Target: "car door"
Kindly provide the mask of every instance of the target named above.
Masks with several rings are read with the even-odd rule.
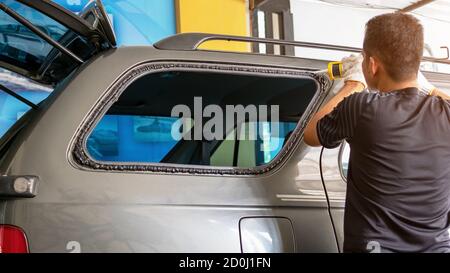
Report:
[[[346,178],[348,167],[350,152],[350,146],[344,141],[340,147],[333,149],[324,149],[321,162],[322,162],[323,178],[325,182],[325,186],[330,202],[330,210],[336,231],[340,249],[342,250],[344,238],[344,232],[343,228],[344,220],[345,198],[346,188]],[[423,73],[431,83],[440,90],[449,95],[450,95],[450,75],[445,73],[425,72]]]

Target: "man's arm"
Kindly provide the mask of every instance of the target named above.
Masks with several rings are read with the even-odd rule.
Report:
[[[318,123],[323,117],[332,112],[335,107],[347,97],[353,93],[362,91],[365,87],[365,81],[364,76],[362,70],[362,64],[363,58],[361,54],[357,55],[358,56],[352,55],[349,57],[342,59],[343,69],[343,75],[344,85],[332,99],[315,114],[305,129],[304,140],[308,145],[313,146],[320,146],[322,145],[317,134],[317,127]]]
[[[356,81],[348,80],[336,95],[324,106],[315,114],[305,129],[304,140],[308,145],[313,146],[320,146],[322,145],[319,140],[317,133],[317,125],[320,119],[331,112],[342,100],[353,93],[362,91],[365,87],[363,83]]]

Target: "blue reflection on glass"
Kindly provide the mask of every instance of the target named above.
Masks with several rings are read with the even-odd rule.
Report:
[[[101,161],[126,162],[160,162],[178,142],[172,136],[172,126],[179,118],[165,117],[155,117],[122,115],[105,115],[97,125],[87,141],[87,149],[90,155],[95,159]]]

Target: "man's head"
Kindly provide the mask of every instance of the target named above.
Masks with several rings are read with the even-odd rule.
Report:
[[[366,29],[363,47],[363,52],[364,58],[363,65],[363,72],[369,88],[379,89],[382,84],[388,82],[398,84],[413,82],[416,80],[422,56],[423,55],[424,41],[423,27],[417,19],[411,15],[400,13],[390,13],[377,16],[371,19],[366,25]]]

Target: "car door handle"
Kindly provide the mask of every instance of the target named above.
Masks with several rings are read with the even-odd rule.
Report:
[[[0,198],[34,198],[37,194],[37,190],[39,179],[37,176],[26,175],[16,176],[8,176],[4,175],[0,177]]]

